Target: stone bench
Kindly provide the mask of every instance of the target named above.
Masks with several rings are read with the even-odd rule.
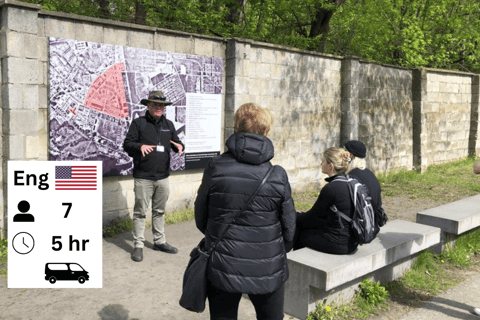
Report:
[[[335,300],[341,302],[351,299],[362,280],[366,277],[384,283],[400,277],[409,270],[419,252],[439,243],[441,230],[435,227],[402,220],[395,220],[387,223],[372,242],[358,247],[357,251],[349,255],[338,255],[328,254],[305,248],[287,253],[288,264],[290,276],[285,285],[285,313],[304,320],[315,308],[317,303],[327,299],[327,303]]]
[[[474,196],[457,201],[433,208],[417,213],[416,219],[417,223],[433,226],[440,228],[442,231],[440,244],[433,248],[434,252],[439,253],[442,251],[447,244],[454,245],[455,239],[457,236],[465,232],[480,226],[480,195]]]

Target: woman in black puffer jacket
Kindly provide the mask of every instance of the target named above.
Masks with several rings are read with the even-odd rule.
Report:
[[[233,222],[233,217],[238,213],[260,183],[272,165],[270,161],[274,155],[273,143],[266,137],[273,122],[273,117],[270,111],[249,102],[241,106],[235,113],[234,134],[228,138],[226,144],[228,151],[210,161],[205,171],[195,204],[195,218],[198,229],[206,235],[206,249],[219,237],[223,230],[231,223],[232,225],[212,254],[208,273],[209,287],[207,293],[209,304],[211,319],[237,319],[238,306],[242,293],[247,294],[254,305],[258,319],[283,319],[284,284],[288,277],[288,272],[285,242],[292,242],[295,230],[296,214],[287,175],[282,167],[276,165],[267,181],[246,211]]]

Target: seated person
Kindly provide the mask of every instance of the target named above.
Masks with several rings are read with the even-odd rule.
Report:
[[[323,159],[321,165],[323,173],[329,176],[325,179],[328,183],[323,187],[318,198],[312,208],[308,211],[304,213],[300,213],[297,218],[297,226],[294,245],[294,249],[299,249],[304,247],[308,247],[318,251],[334,254],[349,254],[356,250],[358,245],[350,230],[351,230],[349,223],[331,210],[330,207],[334,205],[347,216],[352,217],[354,212],[354,208],[351,201],[347,184],[342,182],[334,182],[339,176],[344,175],[348,168],[348,165],[351,159],[349,152],[342,148],[329,148],[323,152]]]
[[[356,140],[352,140],[348,141],[344,144],[344,148],[350,153],[351,160],[348,166],[346,173],[352,177],[356,179],[367,187],[372,200],[371,199],[372,206],[375,212],[382,209],[381,187],[378,181],[373,172],[366,168],[365,159],[366,153],[366,149],[365,145],[361,142]]]

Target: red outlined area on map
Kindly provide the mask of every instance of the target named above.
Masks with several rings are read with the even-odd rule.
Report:
[[[129,114],[123,82],[122,73],[125,70],[124,63],[118,63],[113,65],[102,74],[94,80],[89,89],[84,104],[85,107],[104,113],[119,119],[127,118]]]

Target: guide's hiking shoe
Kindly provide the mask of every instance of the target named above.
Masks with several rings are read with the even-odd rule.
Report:
[[[141,262],[143,259],[143,248],[135,248],[131,256],[132,260],[137,262]]]
[[[161,251],[168,253],[175,254],[178,252],[177,248],[174,247],[165,242],[166,243],[160,244],[155,244],[153,247],[154,250]]]

